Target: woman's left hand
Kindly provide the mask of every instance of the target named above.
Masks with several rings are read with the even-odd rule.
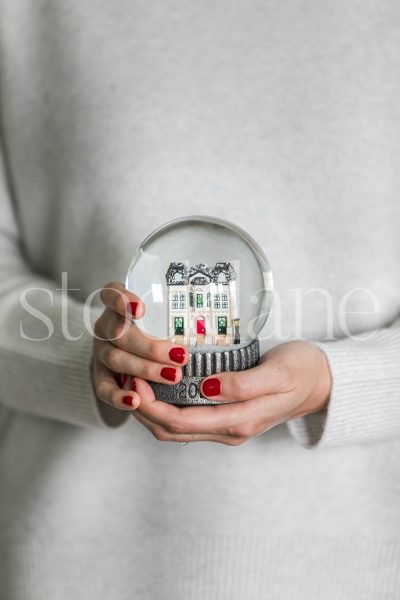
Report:
[[[239,372],[226,372],[210,376],[203,380],[201,387],[202,395],[208,398],[223,403],[216,405],[186,406],[180,407],[157,400],[150,385],[144,379],[132,378],[132,382],[141,399],[139,408],[131,414],[149,429],[156,439],[163,441],[190,442],[201,441],[212,441],[234,446],[239,445],[253,437],[261,434],[280,423],[325,409],[328,403],[332,384],[330,370],[324,353],[314,343],[303,341],[294,341],[279,345],[263,355],[257,367]]]

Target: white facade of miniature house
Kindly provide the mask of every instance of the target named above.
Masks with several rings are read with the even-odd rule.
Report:
[[[191,267],[182,262],[170,263],[166,276],[168,291],[168,334],[171,341],[190,346],[211,345],[226,346],[240,342],[237,288],[237,274],[231,263],[219,262],[212,268],[204,264],[199,264]]]

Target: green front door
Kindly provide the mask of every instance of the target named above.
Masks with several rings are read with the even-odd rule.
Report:
[[[175,317],[174,319],[174,323],[175,335],[179,336],[183,336],[184,334],[184,321],[183,317]]]
[[[226,335],[227,331],[227,317],[218,317],[218,334],[225,335]]]

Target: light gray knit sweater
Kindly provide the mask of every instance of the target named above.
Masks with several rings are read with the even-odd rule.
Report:
[[[400,80],[400,3],[395,0],[286,0],[231,0],[192,2],[181,0],[0,0],[2,169],[0,197],[0,600],[229,600],[397,600],[400,596],[400,326]],[[70,292],[69,329],[76,336],[82,329],[82,301],[108,280],[123,280],[134,249],[149,232],[171,218],[200,213],[223,217],[243,225],[263,246],[273,268],[277,292],[274,310],[263,333],[263,348],[297,336],[322,342],[332,370],[333,386],[328,412],[280,426],[235,448],[209,442],[189,444],[161,443],[127,413],[97,403],[89,381],[90,335],[69,343],[61,334],[60,291],[61,272],[68,272]],[[28,300],[56,323],[54,334],[45,342],[30,341],[20,336],[43,337],[49,332],[42,322],[25,311],[19,301],[22,291],[33,287],[51,290],[31,292]],[[377,329],[367,340],[353,339],[351,334]],[[343,309],[348,330],[343,330]]]

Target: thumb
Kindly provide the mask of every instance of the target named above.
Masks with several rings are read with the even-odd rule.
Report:
[[[201,392],[205,397],[222,402],[231,402],[247,400],[264,395],[276,393],[285,389],[285,370],[272,359],[266,359],[265,355],[256,367],[244,371],[219,373],[204,379],[201,385]]]

